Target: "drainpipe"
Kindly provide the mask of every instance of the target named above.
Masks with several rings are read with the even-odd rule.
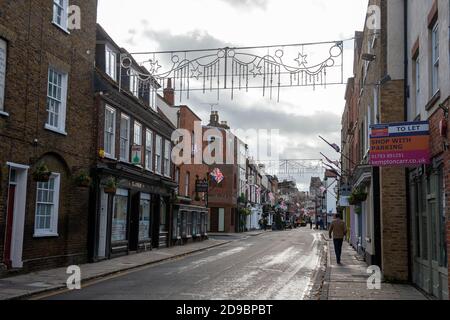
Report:
[[[408,78],[409,74],[408,69],[409,66],[408,59],[408,0],[404,0],[404,122],[408,121],[408,95],[409,97]],[[411,209],[410,202],[409,175],[409,170],[405,167],[405,184],[406,206],[407,228],[407,246],[408,268],[408,282],[412,282],[412,256],[410,243],[411,239],[411,226],[410,213]]]

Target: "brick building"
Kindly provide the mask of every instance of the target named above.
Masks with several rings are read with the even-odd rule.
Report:
[[[432,158],[431,165],[409,169],[409,175],[410,201],[409,205],[410,245],[410,260],[412,281],[425,291],[441,299],[448,299],[449,295],[449,262],[448,250],[450,243],[450,205],[448,195],[450,190],[449,169],[450,153],[447,127],[448,123],[449,98],[450,92],[449,17],[449,1],[441,0],[425,0],[423,1],[410,1],[407,13],[407,36],[405,45],[407,85],[409,96],[407,100],[407,113],[408,121],[428,121],[430,126],[431,154]]]
[[[175,128],[166,117],[158,111],[155,99],[155,92],[160,86],[148,76],[148,71],[137,63],[124,49],[119,47],[99,25],[97,31],[97,40],[95,81],[96,147],[92,152],[97,158],[93,171],[94,181],[94,189],[92,193],[90,229],[90,255],[94,261],[139,251],[170,246],[171,233],[171,218],[173,198],[177,186],[174,179],[174,169],[171,156],[172,144],[171,137]]]
[[[94,135],[93,130],[95,118],[92,111],[94,54],[97,0],[71,1],[71,5],[78,6],[81,16],[69,16],[68,1],[41,1],[2,1],[0,8],[0,122],[0,254],[0,269],[25,271],[81,263],[87,261],[88,208],[89,188],[83,187],[83,177],[87,176],[93,160]]]
[[[369,24],[366,25],[362,34],[357,34],[355,52],[354,79],[350,79],[347,89],[346,128],[343,139],[347,143],[342,147],[347,153],[342,161],[348,171],[347,178],[353,190],[360,190],[367,194],[367,200],[350,206],[352,243],[359,253],[364,256],[368,264],[380,265],[385,279],[406,281],[408,277],[407,219],[405,199],[406,195],[405,172],[404,168],[377,168],[369,165],[369,151],[370,147],[369,134],[370,126],[374,124],[400,122],[404,122],[404,75],[402,66],[404,61],[402,46],[403,40],[403,1],[397,0],[388,2],[371,0],[369,6],[376,5],[380,9],[381,19],[380,29],[369,28]]]
[[[238,203],[238,195],[239,191],[238,184],[238,180],[240,173],[238,162],[237,139],[230,131],[227,122],[219,122],[219,115],[217,111],[213,111],[210,117],[210,121],[208,125],[203,127],[203,135],[208,144],[204,153],[210,155],[210,159],[203,159],[209,168],[208,173],[218,168],[225,178],[218,184],[209,174],[209,181],[208,206],[210,209],[210,217],[209,226],[211,232],[237,232],[239,222]]]

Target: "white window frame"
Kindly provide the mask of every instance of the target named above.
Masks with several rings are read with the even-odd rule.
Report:
[[[439,90],[439,60],[440,56],[439,55],[439,24],[440,23],[436,22],[433,27],[431,33],[431,96],[434,96]]]
[[[130,73],[130,91],[135,97],[139,98],[139,74],[135,69],[131,68]]]
[[[419,108],[420,98],[421,86],[420,88],[421,82],[420,75],[420,57],[417,57],[414,62],[415,64],[415,110],[416,114],[413,116],[415,116],[421,111],[418,111],[422,108]]]
[[[105,106],[105,107],[104,136],[104,144],[103,142],[104,147],[105,155],[110,158],[115,159],[115,147],[116,127],[116,109],[115,109],[108,105]],[[110,112],[113,116],[113,126],[110,131],[107,131],[106,124],[107,112]],[[111,148],[110,152],[107,151],[106,144],[107,139],[106,138],[107,134],[111,134]]]
[[[162,175],[162,140],[163,140],[161,136],[157,135],[156,134],[155,143],[155,167],[154,169],[156,174]],[[159,168],[158,166],[159,163]]]
[[[164,176],[169,177],[171,177],[171,143],[169,140],[165,140],[164,147]]]
[[[38,196],[39,190],[43,189],[38,187],[40,183],[37,183],[36,193],[35,210],[35,218],[34,233],[34,237],[55,237],[59,236],[58,231],[59,202],[60,192],[60,173],[52,173],[50,179],[54,179],[53,202],[38,202]],[[38,204],[43,204],[52,205],[50,216],[50,229],[42,229],[38,228],[37,224],[38,220]],[[45,189],[48,191],[50,189]]]
[[[151,172],[153,172],[153,133],[150,129],[146,129],[145,158],[145,169]]]
[[[141,146],[142,146],[142,132],[143,134],[142,127],[143,129],[142,124],[137,121],[134,121],[133,139],[133,141],[134,145]],[[136,131],[139,131],[139,135],[135,134],[138,132]]]
[[[45,126],[45,129],[53,131],[60,134],[67,135],[65,129],[67,106],[68,74],[60,71],[53,67],[48,67],[47,84],[47,118]],[[57,113],[56,111],[49,109],[50,103],[57,105],[59,109]],[[55,76],[61,77],[61,83],[53,81]],[[53,120],[52,115],[58,117],[57,121]],[[51,74],[53,77],[51,83],[50,79]]]
[[[189,189],[190,173],[191,172],[187,172],[185,176],[184,187],[185,187],[184,189],[184,193],[186,197],[189,197],[190,196],[189,191],[190,191]]]
[[[130,123],[131,125],[130,117],[127,115],[122,113],[121,115],[120,132],[120,160],[125,162],[129,162],[130,160]],[[125,138],[122,134],[123,131],[122,124],[123,119],[127,121],[127,125],[126,132],[127,136]],[[124,147],[124,150],[122,150],[122,142],[125,141],[126,143]],[[124,155],[122,151],[126,152],[125,153]]]
[[[53,0],[53,21],[52,19],[53,24],[57,26],[67,33],[69,33],[68,28],[68,19],[69,1],[67,0]],[[58,13],[58,9],[62,11],[60,17],[59,17]],[[58,18],[60,18],[61,22],[58,22]]]
[[[108,76],[115,81],[117,81],[117,54],[112,48],[112,47],[107,44],[105,46],[105,71]]]
[[[2,54],[3,58],[0,62],[3,61],[0,65],[0,115],[8,115],[5,111],[4,107],[5,99],[6,77],[6,70],[8,55],[8,43],[5,39],[1,38],[0,39],[0,51]]]

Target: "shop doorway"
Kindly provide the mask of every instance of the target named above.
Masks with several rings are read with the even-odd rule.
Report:
[[[410,175],[411,207],[412,211],[411,218],[413,259],[412,263],[413,271],[413,281],[422,289],[428,293],[440,299],[448,300],[448,263],[446,243],[446,230],[445,207],[444,203],[445,199],[443,183],[443,172],[441,167],[426,174],[422,172]]]
[[[27,192],[27,180],[29,167],[27,166],[10,163],[8,163],[9,169],[8,197],[7,202],[7,211],[5,235],[4,250],[4,255],[3,259],[9,269],[19,269],[23,267],[23,239],[24,233],[25,211]]]

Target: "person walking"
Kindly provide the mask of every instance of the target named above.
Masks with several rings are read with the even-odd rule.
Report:
[[[341,261],[342,247],[344,239],[347,233],[347,228],[345,223],[342,219],[342,215],[341,214],[337,214],[336,216],[336,220],[332,222],[329,231],[329,235],[330,239],[333,239],[336,257],[337,263],[339,265],[341,265]]]
[[[309,219],[310,229],[314,228],[313,227],[313,222],[311,217],[307,218]]]

